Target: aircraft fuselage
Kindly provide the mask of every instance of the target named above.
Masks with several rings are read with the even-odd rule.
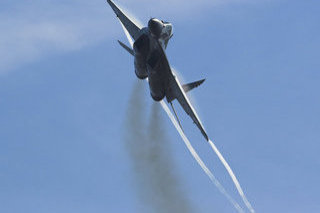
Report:
[[[172,24],[158,20],[153,18],[148,23],[148,27],[143,28],[139,37],[134,43],[133,47],[134,51],[134,60],[135,72],[138,78],[143,79],[148,77],[149,81],[150,92],[152,97],[155,101],[159,101],[163,99],[166,95],[166,91],[168,75],[167,70],[163,68],[163,64],[159,62],[162,56],[160,47],[161,48],[165,49],[167,44],[169,40],[172,35]]]

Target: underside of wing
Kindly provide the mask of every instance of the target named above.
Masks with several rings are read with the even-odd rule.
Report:
[[[204,137],[208,140],[208,137],[204,128],[199,118],[199,117],[191,104],[182,87],[176,76],[173,73],[171,79],[170,77],[169,85],[169,89],[168,96],[171,96],[172,99],[176,99],[182,107],[186,113],[190,116],[193,121],[197,126],[201,132]]]
[[[109,0],[107,0],[107,1],[119,19],[134,40],[138,39],[140,35],[141,27],[139,27],[137,23],[136,23],[123,12],[113,1]]]

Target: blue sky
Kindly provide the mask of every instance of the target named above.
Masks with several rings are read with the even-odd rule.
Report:
[[[142,204],[137,197],[131,163],[124,146],[123,137],[126,133],[124,127],[130,94],[136,79],[133,69],[133,59],[117,44],[116,39],[126,39],[112,11],[104,1],[34,1],[14,2],[5,0],[0,3],[0,183],[0,212],[139,212]],[[265,0],[194,1],[187,3],[181,0],[169,1],[118,1],[144,23],[151,17],[158,17],[174,24],[174,35],[167,50],[169,61],[180,73],[186,81],[194,81],[204,77],[208,80],[191,94],[207,130],[235,172],[248,198],[257,212],[320,212],[319,195],[320,161],[318,156],[320,131],[320,83],[319,62],[320,48],[320,16],[318,10],[320,3],[314,0],[307,1]],[[233,208],[211,183],[191,157],[169,120],[163,112],[162,118],[166,126],[166,133],[169,137],[174,160],[184,190],[196,212],[236,212]],[[234,198],[240,200],[232,183],[225,170],[188,117],[179,109],[187,134],[195,147],[208,165]],[[147,106],[152,107],[147,87],[144,88]]]

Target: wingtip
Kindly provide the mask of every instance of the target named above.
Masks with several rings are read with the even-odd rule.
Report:
[[[209,138],[205,130],[202,125],[201,123],[199,127],[199,124],[198,127],[200,130],[202,134],[207,141],[209,141]]]
[[[106,0],[107,2],[116,13],[115,9],[117,9],[117,8],[116,4],[112,1],[110,0]]]
[[[209,141],[209,138],[205,131],[202,132],[202,133],[206,140]]]

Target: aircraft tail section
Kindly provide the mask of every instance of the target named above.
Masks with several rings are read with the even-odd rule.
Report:
[[[185,92],[188,92],[193,89],[201,85],[205,80],[206,79],[204,79],[194,82],[186,84],[185,83],[182,87]]]
[[[185,93],[186,93],[199,86],[206,80],[204,79],[190,83],[182,85],[182,87]],[[173,102],[171,101],[175,100],[175,97],[170,95],[167,95],[167,101],[169,102]]]
[[[119,44],[128,52],[133,56],[134,56],[134,52],[133,49],[129,47],[120,41],[118,39]]]

